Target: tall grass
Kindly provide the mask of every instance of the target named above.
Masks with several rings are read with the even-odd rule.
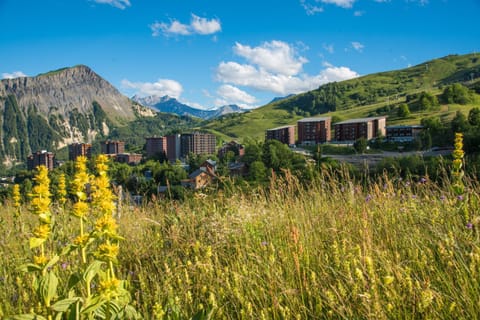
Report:
[[[287,173],[285,178],[273,178],[269,186],[245,191],[232,186],[224,189],[206,192],[184,202],[159,201],[144,207],[124,207],[118,222],[120,233],[127,239],[122,243],[117,269],[120,278],[129,280],[134,305],[146,319],[188,319],[192,317],[219,319],[336,319],[477,318],[480,295],[480,241],[478,231],[480,224],[478,182],[469,180],[462,195],[457,195],[449,185],[440,187],[427,180],[416,182],[401,179],[381,178],[367,186],[360,186],[345,173],[335,174],[325,173],[307,187]],[[29,282],[15,267],[25,262],[29,252],[27,241],[31,228],[30,214],[23,209],[17,219],[13,203],[4,206],[1,212],[0,265],[0,317],[29,311],[38,305]],[[65,238],[75,226],[71,217],[58,210],[55,214],[56,226],[52,231],[53,245],[60,246],[72,239]],[[60,283],[67,281],[60,276]]]

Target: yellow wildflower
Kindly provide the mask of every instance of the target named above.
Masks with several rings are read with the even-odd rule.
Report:
[[[106,234],[110,236],[112,236],[116,235],[116,230],[118,226],[115,220],[109,215],[104,215],[96,221],[96,223],[95,227],[97,231]]]
[[[73,210],[72,211],[73,215],[77,216],[77,217],[81,218],[85,217],[88,213],[89,208],[87,203],[82,201],[78,201],[80,202],[76,202],[73,206]]]
[[[33,258],[34,264],[41,266],[43,266],[48,263],[49,259],[45,256],[44,255],[40,255],[38,256],[34,256]]]
[[[13,186],[12,195],[13,204],[15,208],[19,208],[21,204],[21,201],[20,188],[18,184],[16,184]]]
[[[89,236],[85,234],[83,235],[77,236],[73,241],[74,245],[81,246],[79,247],[84,247],[87,243],[89,239]]]
[[[36,228],[33,232],[33,233],[35,236],[35,237],[43,239],[47,239],[50,233],[51,229],[49,224],[42,224]]]
[[[103,260],[111,261],[115,260],[119,252],[119,246],[115,244],[110,244],[107,243],[99,245],[98,249],[95,255],[98,259]]]

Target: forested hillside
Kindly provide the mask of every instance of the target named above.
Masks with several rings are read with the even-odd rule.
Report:
[[[327,114],[335,120],[341,120],[349,118],[382,115],[388,115],[390,123],[419,123],[422,117],[433,114],[446,117],[451,119],[459,108],[466,114],[478,99],[474,94],[471,100],[467,101],[462,110],[457,102],[441,100],[445,88],[455,84],[459,84],[471,90],[472,94],[479,93],[480,65],[480,58],[476,53],[466,55],[452,55],[442,58],[433,60],[405,69],[373,74],[341,82],[328,83],[315,90],[274,102],[245,114],[237,115],[228,115],[220,119],[210,122],[206,126],[211,129],[233,137],[245,137],[262,138],[266,129],[288,124],[293,124],[300,118]],[[405,103],[409,106],[411,113],[406,117],[398,117],[400,105]]]

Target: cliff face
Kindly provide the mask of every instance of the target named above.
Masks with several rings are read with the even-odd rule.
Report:
[[[85,142],[90,142],[96,138],[107,135],[112,127],[134,119],[141,107],[123,95],[109,83],[85,65],[62,69],[33,77],[0,80],[0,161],[7,165],[11,164],[17,161],[24,161],[29,153],[44,149],[54,151],[74,141]]]

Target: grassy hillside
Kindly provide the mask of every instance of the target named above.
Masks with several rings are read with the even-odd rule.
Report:
[[[205,127],[233,137],[242,138],[249,137],[263,140],[265,129],[290,124],[295,124],[298,119],[309,116],[328,115],[340,120],[359,117],[364,117],[381,114],[389,116],[389,124],[397,124],[418,123],[422,117],[436,115],[449,120],[458,109],[467,113],[471,107],[477,105],[480,101],[478,96],[473,104],[463,106],[457,105],[443,105],[435,110],[414,112],[407,118],[397,118],[395,107],[402,103],[406,102],[408,95],[423,92],[428,92],[436,95],[440,94],[445,86],[454,83],[462,83],[471,87],[478,86],[480,75],[480,56],[473,54],[466,55],[453,55],[430,61],[405,69],[374,74],[337,83],[332,83],[324,85],[315,90],[272,103],[244,114],[229,115],[219,119],[206,123]]]

